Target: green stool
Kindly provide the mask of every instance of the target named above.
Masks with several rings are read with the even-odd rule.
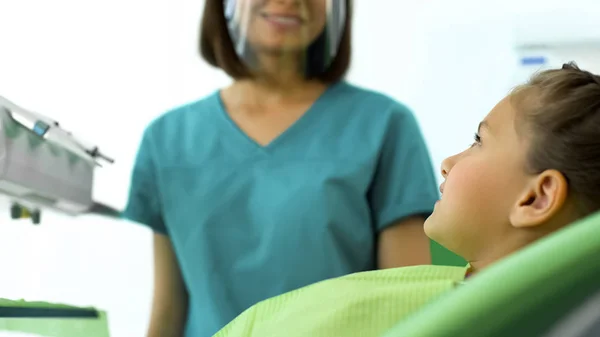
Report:
[[[37,302],[15,301],[0,299],[0,332],[5,331],[27,333],[39,335],[47,337],[109,337],[109,331],[105,312],[96,310],[92,308],[81,308],[59,304],[54,304],[43,302]]]

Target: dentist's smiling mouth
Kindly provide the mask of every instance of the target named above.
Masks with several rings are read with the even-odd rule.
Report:
[[[305,23],[304,19],[297,15],[283,14],[271,14],[263,13],[261,16],[267,21],[272,24],[278,27],[283,28],[294,28],[299,27]]]

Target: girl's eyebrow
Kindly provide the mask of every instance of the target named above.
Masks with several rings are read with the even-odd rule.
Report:
[[[479,123],[477,131],[479,134],[483,128],[490,130],[489,129],[489,124],[485,121],[483,121]]]

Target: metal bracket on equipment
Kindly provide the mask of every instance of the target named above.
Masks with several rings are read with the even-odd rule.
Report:
[[[12,200],[11,215],[12,219],[31,218],[34,224],[41,222],[41,209],[46,208],[53,209],[71,215],[93,213],[111,217],[119,217],[120,211],[96,202],[92,199],[93,177],[95,168],[101,166],[101,161],[111,164],[115,161],[101,152],[98,147],[86,144],[60,127],[59,123],[39,114],[24,109],[0,96],[0,194],[4,194]]]

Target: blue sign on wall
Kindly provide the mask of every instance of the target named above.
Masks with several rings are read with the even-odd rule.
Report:
[[[524,66],[533,65],[543,65],[547,63],[547,59],[545,57],[541,56],[537,56],[533,57],[525,57],[521,58],[521,65],[526,65]]]

